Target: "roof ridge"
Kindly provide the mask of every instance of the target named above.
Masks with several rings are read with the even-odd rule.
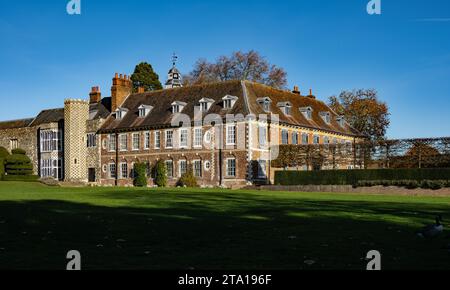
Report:
[[[251,109],[249,105],[248,95],[247,88],[245,82],[247,81],[243,80],[242,79],[241,84],[243,92],[244,103],[248,113],[249,114],[251,115],[252,113]]]

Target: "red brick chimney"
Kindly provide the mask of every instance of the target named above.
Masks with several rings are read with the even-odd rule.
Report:
[[[144,93],[145,92],[145,88],[141,86],[139,86],[138,89],[137,93]]]
[[[100,90],[98,86],[94,86],[96,87],[92,87],[90,94],[89,92],[90,100],[90,104],[97,103],[101,102],[101,94]]]
[[[308,97],[313,99],[317,98],[313,95],[312,90],[312,89],[310,89]]]
[[[294,86],[294,88],[292,92],[292,93],[300,95],[301,93],[298,86]]]
[[[114,78],[112,79],[111,96],[111,107],[112,111],[114,111],[119,107],[120,107],[125,100],[132,92],[132,83],[130,79],[131,78],[126,75],[124,75],[116,73]]]

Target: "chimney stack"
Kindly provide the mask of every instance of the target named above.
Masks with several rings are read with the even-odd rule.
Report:
[[[138,92],[139,93],[144,93],[145,92],[145,88],[143,86],[139,86],[138,89],[137,93]]]
[[[101,94],[100,90],[98,86],[94,86],[96,87],[92,87],[91,92],[89,94],[90,100],[89,104],[97,103],[101,102]]]
[[[115,76],[112,81],[113,84],[111,88],[111,110],[114,111],[119,107],[120,107],[125,100],[132,92],[132,83],[129,77],[126,75],[115,73]]]
[[[312,89],[310,89],[308,97],[314,99],[315,99],[315,97],[312,92]]]
[[[292,93],[300,95],[301,93],[298,86],[294,86],[294,88],[292,92]]]

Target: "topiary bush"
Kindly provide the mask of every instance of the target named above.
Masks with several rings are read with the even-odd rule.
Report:
[[[25,150],[20,148],[15,148],[17,149],[13,149],[11,153],[14,155],[15,154],[22,155],[26,155],[26,151]]]
[[[4,159],[8,156],[10,155],[7,149],[3,147],[0,146],[0,159]]]
[[[159,187],[166,187],[167,185],[167,171],[165,163],[161,160],[159,160],[156,164],[155,166],[154,173],[155,178],[154,179],[155,184]]]
[[[133,182],[134,186],[139,187],[143,187],[147,186],[147,176],[146,178],[147,164],[145,163],[135,163],[134,166],[134,178]]]
[[[197,180],[193,173],[193,171],[194,170],[190,169],[185,173],[184,173],[178,181],[177,184],[177,186],[185,187],[189,187],[193,188],[198,187]]]
[[[33,171],[33,167],[31,161],[29,157],[25,155],[25,151],[21,149],[14,149],[13,154],[6,157],[5,162],[5,169],[7,174],[10,175],[32,175]]]

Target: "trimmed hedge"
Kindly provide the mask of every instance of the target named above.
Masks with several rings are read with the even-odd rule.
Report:
[[[417,181],[430,180],[450,180],[450,168],[437,169],[433,169],[378,169],[356,170],[335,170],[313,171],[277,171],[275,174],[275,184],[278,185],[356,185],[360,181],[383,180],[413,180]]]
[[[11,155],[6,157],[5,162],[5,169],[7,174],[10,175],[32,175],[33,171],[33,166],[29,157],[25,155],[25,151],[21,149],[14,149],[13,152],[15,153]]]
[[[159,187],[166,187],[167,185],[167,170],[164,161],[160,160],[156,163],[154,170],[154,176],[155,176],[154,180],[155,184]]]
[[[437,190],[443,188],[450,188],[450,180],[424,180],[420,181],[412,180],[374,180],[366,181],[368,180],[358,181],[358,183],[353,187],[362,187],[385,186],[391,186],[404,187],[408,189],[414,189],[418,188],[427,189]]]
[[[0,180],[2,180],[5,174],[4,159],[0,157]]]
[[[35,182],[39,180],[39,176],[33,175],[6,175],[3,177],[3,181],[18,181],[31,182]]]
[[[143,187],[147,186],[147,164],[145,163],[135,163],[134,166],[134,178],[133,182],[134,186],[139,187]]]

